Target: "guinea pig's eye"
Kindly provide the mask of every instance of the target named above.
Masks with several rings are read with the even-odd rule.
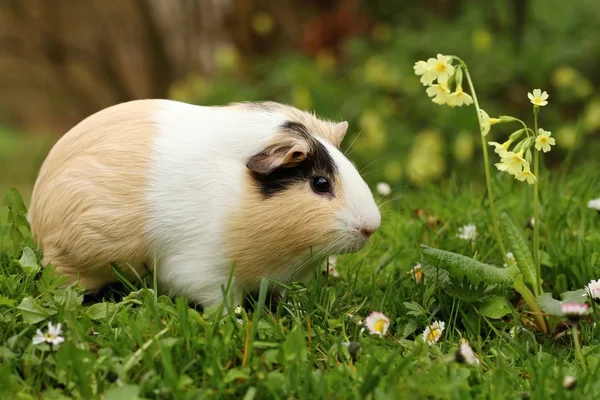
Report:
[[[311,185],[313,190],[318,193],[326,193],[330,192],[331,186],[330,188],[330,183],[328,179],[324,177],[320,176],[316,176],[311,179]]]

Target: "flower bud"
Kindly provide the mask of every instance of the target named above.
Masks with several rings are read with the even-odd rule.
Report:
[[[514,132],[510,135],[509,140],[513,141],[519,138],[525,131],[524,127],[523,129],[520,129]]]
[[[458,67],[459,68],[456,68],[454,76],[456,83],[457,86],[462,86],[463,76],[462,68]]]

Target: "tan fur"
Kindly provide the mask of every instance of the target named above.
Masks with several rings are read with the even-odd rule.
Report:
[[[263,102],[267,107],[278,110],[285,115],[290,121],[300,123],[307,127],[310,133],[323,139],[339,148],[344,137],[347,131],[348,126],[347,122],[335,123],[331,121],[322,120],[311,113],[297,109],[291,106],[274,102]],[[256,103],[236,103],[230,106],[246,108],[254,107]]]
[[[300,254],[310,255],[311,248],[321,248],[334,244],[339,235],[335,230],[335,214],[344,207],[343,203],[341,182],[335,181],[336,197],[330,198],[313,194],[307,182],[304,186],[293,187],[265,200],[253,182],[249,174],[246,180],[245,194],[241,209],[228,218],[226,245],[235,265],[235,280],[247,287],[257,287],[261,277],[282,278],[294,276],[297,280],[304,271],[300,270],[290,274],[290,262],[297,261]],[[302,265],[303,268],[310,267],[309,263]]]
[[[79,275],[81,282],[92,291],[116,279],[109,264],[114,261],[126,271],[128,264],[139,271],[148,254],[148,244],[145,239],[144,228],[147,212],[144,200],[144,191],[151,152],[151,145],[157,130],[151,116],[155,107],[151,100],[140,100],[105,109],[87,118],[73,128],[58,141],[49,154],[42,166],[33,191],[29,215],[34,239],[44,252],[44,263],[50,262],[61,273],[68,275],[73,280]],[[130,128],[132,119],[138,121],[135,129]]]

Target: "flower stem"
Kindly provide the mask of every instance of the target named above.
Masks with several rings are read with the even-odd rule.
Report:
[[[581,350],[581,346],[579,334],[578,323],[577,325],[576,323],[572,325],[572,335],[575,347],[575,355],[578,360],[583,368],[586,369],[586,362]]]
[[[534,319],[538,328],[542,334],[547,334],[547,327],[541,310],[537,303],[535,295],[532,293],[524,283],[522,279],[518,278],[513,284],[513,288],[521,295],[523,299],[531,310]]]
[[[473,100],[476,111],[480,132],[484,162],[486,181],[487,186],[488,200],[490,204],[490,209],[494,231],[498,245],[507,264],[509,263],[503,241],[500,233],[498,219],[494,201],[492,186],[491,175],[489,164],[488,150],[485,138],[482,133],[483,132],[483,128],[481,124],[480,109],[475,91],[470,74],[466,65],[461,59],[460,61],[466,77]]]
[[[534,252],[533,256],[536,269],[536,285],[538,293],[542,293],[541,282],[541,268],[539,252],[539,194],[539,157],[540,159],[539,151],[534,150],[534,174],[536,178],[533,189],[534,191],[534,222],[533,226],[534,234],[534,243],[533,248]],[[537,136],[538,130],[538,116],[539,108],[534,105],[534,131]]]

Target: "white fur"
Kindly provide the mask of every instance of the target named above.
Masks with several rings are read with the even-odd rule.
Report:
[[[228,210],[236,209],[241,201],[245,164],[250,157],[264,149],[286,118],[282,113],[253,108],[233,107],[211,108],[164,100],[155,117],[160,132],[155,142],[147,194],[150,212],[147,229],[151,249],[156,253],[158,279],[161,289],[209,305],[222,300],[221,285],[226,285],[232,265],[224,250],[224,219]],[[339,235],[356,235],[362,225],[376,229],[380,222],[380,215],[369,189],[352,164],[337,148],[322,140],[335,162],[343,180],[344,194],[349,206],[340,216]],[[237,289],[234,300],[239,301],[241,292]],[[338,252],[345,249],[331,249]]]

